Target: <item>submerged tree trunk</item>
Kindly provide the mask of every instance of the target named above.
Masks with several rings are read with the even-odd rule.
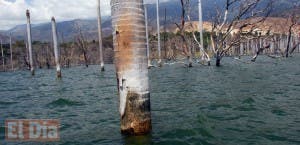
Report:
[[[98,12],[97,10],[98,18],[98,30],[99,44],[100,60],[100,67],[101,71],[104,71],[105,70],[104,67],[103,51],[102,37],[102,33],[101,20],[101,11],[100,0],[97,0],[98,4]]]
[[[199,26],[200,40],[199,42],[201,43],[201,46],[199,46],[199,52],[201,52],[201,48],[200,47],[204,48],[202,47],[204,46],[203,39],[203,20],[202,16],[203,18],[202,13],[202,0],[198,0],[198,4],[199,14]],[[205,54],[201,54],[203,55],[202,57],[203,59]]]
[[[216,66],[219,67],[221,66],[221,61],[222,57],[220,52],[218,51],[216,55]]]
[[[61,78],[62,77],[61,72],[61,68],[59,59],[60,55],[59,57],[58,45],[57,36],[57,32],[55,19],[56,18],[52,17],[52,29],[53,43],[54,53],[56,66],[57,78]]]
[[[13,61],[13,55],[12,52],[13,54],[12,47],[12,37],[10,33],[10,58],[11,68],[12,72],[14,70]]]
[[[156,10],[157,14],[157,35],[158,39],[157,37],[158,43],[158,47],[157,45],[158,49],[158,64],[161,68],[162,64],[161,55],[161,49],[160,34],[160,24],[159,9],[159,2],[160,4],[159,0],[157,0],[156,3],[156,8],[157,12]]]
[[[285,55],[285,57],[289,57],[289,53],[290,49],[289,51],[290,47],[292,34],[292,27],[293,29],[292,25],[289,29],[289,33],[287,37],[288,37],[287,40],[287,45]]]
[[[27,37],[28,43],[27,41],[28,45],[29,53],[29,58],[30,68],[32,76],[36,75],[35,74],[33,62],[32,46],[31,31],[30,17],[30,13],[28,9],[26,12],[27,20]]]
[[[4,56],[3,43],[1,39],[1,52],[2,56],[1,54],[2,58],[2,63],[3,71],[5,71],[5,63]]]
[[[149,39],[148,26],[148,17],[147,6],[148,5],[144,4],[145,17],[145,21],[146,33],[146,39],[147,53],[148,63],[148,67],[149,69],[152,65],[151,66],[150,53]]]
[[[151,130],[151,123],[150,100],[148,73],[147,64],[145,30],[145,20],[143,4],[143,0],[134,0],[136,1],[128,0],[111,0],[112,12],[112,21],[115,58],[115,62],[117,74],[118,90],[119,91],[120,103],[121,132],[125,134],[135,135],[148,134]]]

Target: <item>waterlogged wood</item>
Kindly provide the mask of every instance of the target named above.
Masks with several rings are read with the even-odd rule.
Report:
[[[101,71],[104,71],[105,70],[104,66],[103,53],[103,47],[102,38],[102,34],[101,19],[101,7],[100,2],[101,4],[100,0],[97,0],[98,4],[97,10],[98,22],[98,31],[99,45],[99,49],[100,55],[99,53],[100,57],[99,55],[100,59],[100,67]]]
[[[62,76],[61,72],[61,68],[59,58],[60,57],[59,54],[58,48],[57,33],[56,22],[54,17],[53,16],[51,20],[52,24],[51,22],[52,26],[52,31],[53,43],[54,53],[56,66],[57,78],[61,78]]]
[[[30,14],[29,10],[26,11],[27,21],[27,37],[29,53],[29,58],[30,68],[32,76],[35,75],[34,67],[33,62],[32,48],[31,29],[30,18]]]
[[[119,92],[120,102],[121,132],[125,134],[135,135],[148,134],[151,130],[151,123],[150,100],[147,57],[146,46],[145,18],[144,13],[143,0],[111,0],[112,12],[113,39],[115,55],[115,62],[117,74],[118,90]]]

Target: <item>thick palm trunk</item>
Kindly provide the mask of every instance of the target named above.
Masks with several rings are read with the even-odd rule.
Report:
[[[146,51],[146,43],[145,20],[143,4],[143,0],[111,0],[112,12],[112,21],[114,44],[115,58],[115,62],[117,74],[117,78],[120,101],[121,133],[137,135],[149,133],[151,129],[150,97],[148,79],[148,69]]]
[[[62,77],[61,72],[61,68],[59,58],[58,44],[57,37],[57,32],[55,19],[56,18],[52,17],[52,31],[53,41],[54,53],[56,66],[57,78],[61,78]]]
[[[31,31],[30,17],[30,13],[28,9],[26,12],[27,20],[27,37],[28,43],[27,41],[28,45],[29,53],[29,58],[30,68],[32,76],[35,74],[33,62],[32,47]]]
[[[103,50],[102,38],[102,34],[101,19],[101,11],[100,0],[97,0],[98,4],[97,14],[98,16],[98,30],[99,44],[100,60],[100,67],[101,71],[104,71],[105,70],[104,67]]]

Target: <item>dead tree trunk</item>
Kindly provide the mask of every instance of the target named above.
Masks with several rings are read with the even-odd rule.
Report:
[[[105,70],[104,67],[103,51],[102,37],[102,33],[101,20],[101,11],[100,0],[97,0],[98,4],[98,8],[97,12],[98,16],[98,30],[99,44],[100,60],[100,65],[101,71],[104,71]]]
[[[175,23],[179,30],[180,37],[182,41],[182,45],[184,53],[187,55],[188,67],[192,67],[192,59],[191,50],[189,46],[188,47],[187,42],[185,36],[184,29],[185,25],[186,9],[186,5],[189,5],[189,2],[187,3],[184,2],[184,0],[179,1],[181,2],[181,23],[180,25],[176,23]],[[191,11],[188,11],[188,15],[187,15],[189,18],[189,12]]]
[[[28,9],[26,12],[27,20],[27,38],[28,42],[29,56],[30,68],[32,76],[36,75],[35,74],[33,62],[32,46],[31,31],[30,17],[30,13]]]
[[[157,17],[157,35],[158,39],[157,37],[158,41],[158,58],[159,56],[158,60],[158,64],[161,68],[162,65],[161,54],[161,44],[160,40],[161,42],[160,37],[160,24],[159,9],[159,0],[157,0],[156,3]]]
[[[289,28],[289,33],[287,37],[288,37],[287,40],[287,45],[285,55],[285,57],[289,57],[289,52],[291,41],[292,34],[292,30],[293,26],[292,26],[290,27]]]
[[[259,48],[258,49],[255,55],[252,59],[252,60],[250,61],[255,62],[258,56],[262,53],[264,53],[262,52],[266,49],[269,49],[270,48],[270,44],[269,44],[265,46],[263,46]]]
[[[115,58],[115,62],[117,74],[117,78],[120,101],[121,130],[122,133],[126,134],[135,135],[146,134],[151,131],[151,122],[150,99],[147,64],[145,30],[145,20],[143,4],[143,0],[134,0],[136,1],[128,0],[111,0],[112,12],[112,21]]]
[[[52,18],[52,31],[53,43],[54,53],[56,66],[57,78],[61,78],[62,76],[61,72],[61,68],[59,58],[60,58],[58,48],[57,33],[55,18],[53,16]]]
[[[149,69],[152,65],[151,66],[150,54],[149,39],[148,24],[148,17],[147,6],[148,5],[144,4],[145,17],[145,21],[146,33],[146,42],[147,46],[146,44],[147,48],[147,53],[148,63],[148,67]]]
[[[29,59],[28,55],[29,55],[28,49],[28,45],[25,41],[25,45],[26,55],[24,57],[25,66],[26,66],[28,70],[30,70],[30,66]]]
[[[13,61],[13,57],[12,44],[12,37],[10,33],[10,57],[11,69],[13,72],[14,68]]]
[[[167,10],[165,7],[164,12],[164,36],[163,34],[164,38],[163,37],[164,41],[164,45],[163,43],[164,47],[164,59],[168,58],[167,57],[167,49],[166,45],[167,37],[166,29],[167,19],[166,21],[167,17]]]
[[[2,56],[1,54],[2,58],[2,63],[3,71],[5,71],[5,63],[4,56],[3,43],[1,39],[1,50]]]
[[[222,57],[220,52],[218,51],[217,50],[216,57],[216,66],[219,67],[221,66],[221,61]]]
[[[199,25],[200,39],[201,46],[200,45],[199,48],[199,52],[201,52],[201,47],[202,47],[203,50],[204,48],[203,33],[203,23],[202,8],[202,0],[200,0],[198,1],[199,15]],[[206,57],[204,53],[202,54],[202,58],[205,58]]]

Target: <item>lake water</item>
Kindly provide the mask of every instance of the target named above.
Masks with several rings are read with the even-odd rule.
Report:
[[[31,77],[29,71],[5,72],[0,73],[0,144],[44,144],[39,143],[4,142],[4,119],[60,119],[61,123],[60,142],[48,144],[75,145],[83,145],[94,144],[113,145],[124,144],[128,145],[149,144],[177,145],[192,144],[206,145],[210,144],[223,145],[277,145],[300,144],[300,56],[277,60],[265,57],[259,56],[256,63],[245,63],[227,57],[222,61],[223,66],[219,68],[213,66],[209,67],[199,65],[192,68],[186,68],[179,64],[151,69],[150,74],[152,119],[153,131],[151,135],[133,137],[121,136],[119,126],[118,99],[114,66],[107,64],[105,73],[99,73],[99,66],[83,67],[77,67],[63,70],[63,80],[56,80],[54,70],[37,70],[35,77]],[[243,62],[251,58],[242,58]]]

